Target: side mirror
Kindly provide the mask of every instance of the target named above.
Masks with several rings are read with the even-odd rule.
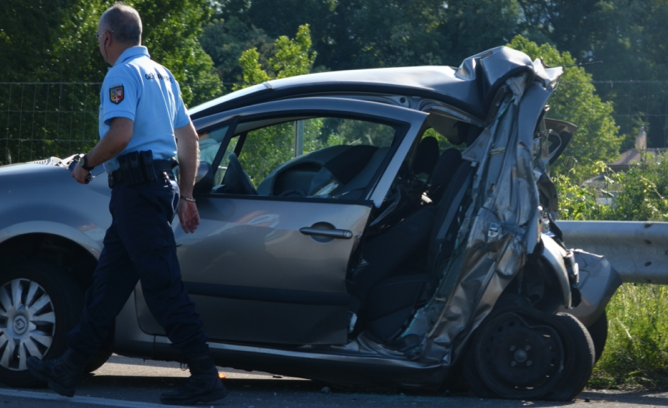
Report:
[[[545,127],[551,130],[548,137],[549,149],[549,163],[552,164],[564,151],[573,137],[577,129],[577,126],[571,123],[565,121],[553,119],[545,119]]]

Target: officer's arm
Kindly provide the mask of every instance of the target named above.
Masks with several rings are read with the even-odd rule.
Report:
[[[134,124],[132,120],[124,117],[116,117],[111,119],[109,131],[104,136],[87,155],[87,165],[92,167],[100,165],[121,153],[129,143],[133,135]],[[77,165],[71,176],[81,183],[85,183],[86,178],[89,172]]]
[[[175,129],[175,133],[177,144],[177,150],[179,166],[179,185],[182,195],[189,198],[192,198],[193,189],[196,178],[196,174],[199,158],[198,136],[191,121],[188,125]]]
[[[177,144],[177,151],[179,166],[179,184],[181,196],[189,199],[193,198],[193,189],[196,178],[196,172],[199,160],[199,155],[198,136],[191,121],[188,125],[175,129],[175,133]],[[199,225],[200,220],[197,208],[194,201],[183,199],[180,202],[178,213],[182,228],[187,233],[191,233],[195,231]]]

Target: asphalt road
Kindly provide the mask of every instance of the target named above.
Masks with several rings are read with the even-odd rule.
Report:
[[[224,381],[230,392],[228,397],[214,406],[221,407],[265,408],[290,408],[313,407],[324,408],[357,407],[389,408],[476,407],[552,407],[595,408],[668,407],[668,392],[650,392],[586,391],[574,402],[561,403],[534,401],[484,400],[469,394],[448,394],[429,392],[411,392],[387,389],[366,390],[362,389],[349,390],[333,389],[321,383],[295,378],[287,378],[264,373],[252,373],[221,369],[221,373],[226,377]],[[0,408],[22,407],[31,408],[43,407],[70,408],[99,407],[148,408],[165,407],[159,403],[159,393],[184,383],[189,374],[174,363],[146,362],[140,360],[114,356],[101,369],[84,379],[74,398],[61,397],[47,389],[13,389],[0,386]]]

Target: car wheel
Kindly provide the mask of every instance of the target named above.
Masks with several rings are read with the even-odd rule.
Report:
[[[606,312],[604,311],[602,315],[591,325],[587,329],[591,337],[594,346],[595,352],[595,362],[597,362],[601,356],[604,350],[607,341],[608,331],[608,321]]]
[[[470,386],[476,394],[482,397],[491,397],[517,399],[527,399],[540,398],[552,391],[559,381],[565,354],[559,335],[553,326],[544,320],[538,319],[519,308],[504,308],[503,312],[494,315],[479,328],[473,340],[473,344],[469,352],[474,354],[468,356],[465,373]]]
[[[10,386],[23,387],[43,385],[28,372],[25,362],[29,356],[48,359],[61,355],[66,347],[66,333],[73,328],[79,318],[83,303],[83,291],[74,279],[53,266],[37,261],[24,261],[10,266],[2,272],[0,279],[0,381]]]
[[[574,399],[585,387],[591,376],[595,362],[595,354],[593,342],[587,330],[578,319],[568,313],[559,313],[556,315],[551,315],[549,319],[561,338],[564,347],[565,355],[563,366],[562,374],[559,382],[553,390],[544,399],[560,401],[569,401]]]

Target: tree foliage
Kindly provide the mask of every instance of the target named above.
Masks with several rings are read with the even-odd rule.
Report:
[[[493,47],[507,43],[518,34],[538,44],[548,44],[563,52],[567,52],[587,69],[602,101],[613,101],[620,133],[626,138],[622,147],[630,148],[640,126],[644,125],[648,135],[648,147],[668,146],[668,85],[654,83],[612,84],[606,81],[664,81],[668,62],[665,40],[668,34],[668,4],[663,0],[506,0],[284,0],[278,8],[269,0],[219,0],[216,26],[235,35],[227,38],[253,39],[261,60],[265,60],[272,50],[260,46],[263,35],[272,38],[293,33],[299,25],[307,23],[312,27],[314,49],[319,55],[314,65],[316,70],[335,70],[390,66],[402,66],[431,64],[458,65],[463,58]],[[227,81],[241,81],[239,69],[223,77]],[[234,61],[251,46],[234,50]]]
[[[235,84],[234,90],[240,89],[272,79],[289,77],[309,73],[316,57],[316,53],[311,51],[311,44],[310,29],[308,25],[298,27],[297,33],[294,39],[290,39],[286,36],[282,36],[277,39],[274,44],[274,55],[269,57],[267,66],[264,69],[259,59],[259,54],[256,48],[252,48],[244,51],[239,59],[239,64],[242,68],[243,84]]]
[[[559,192],[560,210],[560,216],[565,219],[584,220],[656,221],[668,221],[668,157],[662,153],[656,156],[648,154],[642,154],[640,162],[633,163],[628,172],[615,172],[611,170],[602,162],[595,163],[601,176],[586,183],[578,182],[582,177],[575,168],[567,173],[557,175],[554,180]]]
[[[661,0],[581,0],[576,2],[569,0],[519,0],[524,18],[522,29],[526,36],[541,43],[548,41],[562,51],[567,51],[584,64],[597,82],[598,92],[604,100],[614,101],[623,131],[630,136],[625,147],[631,147],[638,128],[643,124],[648,131],[648,147],[668,146],[668,129],[665,112],[668,105],[666,86],[651,82],[612,86],[605,81],[641,81],[664,80],[668,62],[665,43],[668,27],[665,22],[668,17],[668,3]]]
[[[86,151],[97,139],[97,107],[99,103],[99,86],[81,83],[101,83],[108,68],[101,55],[94,35],[101,14],[113,4],[112,0],[3,0],[0,10],[0,78],[4,81],[32,83],[0,87],[0,114],[4,130],[2,134],[4,151],[0,158],[0,164],[37,159],[52,155],[64,157],[79,151]],[[211,11],[207,0],[128,0],[128,4],[136,8],[142,17],[144,30],[143,42],[148,48],[152,58],[168,67],[180,83],[185,103],[193,105],[208,100],[221,93],[221,85],[212,61],[199,45],[198,39],[203,23],[209,20]],[[17,102],[21,109],[30,109],[33,115],[25,115],[16,108]],[[35,121],[35,114],[39,114],[39,120]]]
[[[259,31],[273,38],[294,33],[300,25],[308,23],[312,30],[313,46],[318,56],[314,64],[317,70],[326,69],[336,70],[380,67],[437,64],[458,65],[463,58],[485,49],[507,42],[516,29],[519,9],[516,0],[500,0],[493,2],[486,0],[451,0],[446,2],[434,0],[284,0],[278,8],[271,0],[227,0],[218,2],[221,8],[216,24],[221,28],[205,32],[204,38],[208,37],[230,25],[229,32],[239,32],[240,24],[245,24],[247,33]]]
[[[233,17],[224,21],[218,19],[214,19],[205,25],[200,41],[204,50],[212,59],[218,75],[226,88],[230,89],[234,83],[242,81],[243,73],[243,67],[237,62],[244,51],[255,48],[258,54],[256,58],[261,64],[268,66],[268,56],[275,54],[274,41],[261,29],[254,27],[249,27],[238,18]]]
[[[259,53],[255,47],[244,51],[239,59],[239,64],[242,69],[243,83],[233,85],[233,91],[273,79],[305,74],[309,73],[316,57],[315,53],[310,50],[311,46],[310,30],[308,24],[298,27],[297,33],[294,40],[282,35],[274,43],[274,55],[269,56],[266,64],[262,64],[259,60]],[[289,122],[270,127],[257,130],[252,132],[240,161],[253,181],[257,183],[266,177],[269,172],[280,164],[289,160],[294,154],[292,147],[295,123]],[[311,119],[304,122],[304,152],[309,152],[321,147],[317,139],[324,122],[319,119]]]
[[[559,53],[556,49],[548,44],[539,45],[521,36],[516,36],[509,46],[525,53],[533,59],[542,58],[548,66],[564,66],[564,72],[560,80],[561,83],[551,97],[549,102],[550,108],[547,115],[552,118],[564,120],[578,125],[578,129],[567,149],[561,156],[553,167],[555,172],[562,172],[576,165],[581,167],[580,173],[584,176],[592,176],[598,169],[594,165],[598,162],[610,162],[618,156],[622,139],[618,134],[618,129],[612,117],[613,107],[611,103],[604,103],[596,94],[596,90],[592,83],[591,75],[585,72],[584,68],[577,66],[575,61],[568,52]]]
[[[16,0],[5,0],[0,11],[0,59],[13,63],[0,65],[3,81],[50,82],[101,82],[106,72],[106,65],[100,55],[94,35],[99,18],[104,10],[114,3],[110,0],[64,0],[58,1],[36,0],[32,1]],[[220,82],[215,74],[213,62],[199,45],[198,36],[202,31],[202,25],[210,19],[211,11],[207,0],[164,0],[157,2],[146,0],[130,0],[126,2],[138,10],[142,18],[144,28],[143,43],[149,48],[152,58],[168,67],[181,85],[186,103],[199,103],[220,94]]]

